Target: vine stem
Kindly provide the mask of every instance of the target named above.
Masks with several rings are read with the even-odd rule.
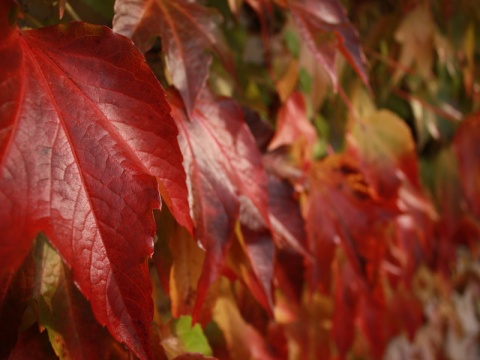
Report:
[[[65,10],[70,16],[73,20],[77,21],[81,21],[81,19],[80,17],[70,4],[67,2],[65,5]]]
[[[40,28],[44,26],[39,20],[30,14],[28,13],[24,13],[24,18],[37,28]]]

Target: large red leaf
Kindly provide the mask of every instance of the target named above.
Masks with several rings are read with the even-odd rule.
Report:
[[[83,293],[91,302],[97,321],[106,325],[117,340],[124,342],[141,358],[149,357],[148,325],[153,314],[147,259],[152,254],[155,225],[151,210],[160,206],[158,187],[180,222],[191,229],[182,159],[176,138],[177,130],[170,116],[163,90],[141,55],[128,40],[106,28],[79,23],[44,28],[39,30],[21,31],[9,25],[5,16],[12,9],[12,3],[7,1],[0,6],[0,32],[2,36],[0,51],[0,198],[1,265],[0,273],[12,272],[22,261],[38,231],[43,231],[72,268],[75,280]]]
[[[347,60],[353,67],[364,83],[368,85],[368,79],[365,67],[365,57],[360,45],[358,35],[355,29],[349,20],[344,9],[338,0],[287,0],[294,19],[301,35],[319,62],[325,69],[328,72],[335,89],[338,85],[336,66],[337,50],[340,50]]]
[[[216,13],[194,2],[183,0],[116,0],[115,5],[115,15],[113,21],[113,29],[117,32],[131,38],[140,50],[144,52],[152,46],[155,36],[160,35],[162,40],[162,49],[165,54],[166,65],[171,75],[173,84],[180,92],[189,114],[192,110],[197,97],[204,86],[208,77],[211,57],[205,50],[212,50],[227,67],[231,69],[233,62],[217,26],[218,18]]]
[[[241,109],[232,100],[222,99],[215,99],[207,92],[203,92],[191,117],[188,116],[181,100],[174,92],[169,92],[169,102],[172,107],[172,114],[180,130],[179,142],[184,156],[184,161],[190,193],[190,200],[198,236],[206,252],[206,256],[201,277],[199,281],[196,308],[197,313],[204,298],[209,285],[216,279],[223,264],[225,254],[232,241],[236,224],[239,219],[248,228],[255,230],[269,229],[268,193],[267,178],[262,165],[261,156],[256,147],[255,141],[243,120]],[[247,247],[256,253],[247,254],[257,260],[251,263],[253,267],[260,267],[255,271],[262,284],[271,283],[264,278],[267,273],[272,274],[273,264],[268,246],[249,243]],[[259,252],[264,252],[269,259],[258,259]],[[264,289],[268,295],[270,289]]]

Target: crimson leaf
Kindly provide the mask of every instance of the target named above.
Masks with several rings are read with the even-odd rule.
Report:
[[[201,276],[198,284],[195,317],[210,285],[217,277],[224,262],[225,255],[233,239],[236,223],[239,219],[247,228],[257,232],[270,227],[269,221],[267,177],[262,165],[261,156],[256,147],[255,141],[243,120],[241,109],[233,101],[225,99],[214,99],[208,91],[203,92],[191,117],[188,116],[181,100],[172,90],[169,94],[169,102],[172,107],[172,113],[180,132],[179,140],[184,158],[193,216],[199,239],[206,251],[206,256]],[[254,260],[252,266],[260,265],[256,272],[264,288],[271,282],[265,278],[265,274],[272,274],[273,263],[270,258],[262,260],[258,258],[262,253],[269,257],[272,253],[265,244],[263,236],[258,246],[248,243],[246,248],[256,252],[247,254]],[[264,289],[267,297],[270,289]]]
[[[15,271],[28,251],[37,232],[43,231],[73,271],[75,280],[84,295],[90,300],[97,320],[106,326],[116,339],[127,344],[140,358],[150,358],[148,327],[153,315],[147,260],[152,253],[155,225],[151,209],[160,207],[158,187],[180,223],[193,230],[189,214],[181,155],[176,138],[177,130],[170,116],[163,90],[140,54],[128,40],[106,28],[77,22],[38,30],[20,31],[3,16],[0,20],[0,148],[0,230],[2,234],[0,275]],[[15,6],[10,0],[0,4],[0,14],[10,13]]]

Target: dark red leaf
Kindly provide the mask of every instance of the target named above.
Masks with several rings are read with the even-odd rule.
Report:
[[[302,37],[316,57],[328,73],[335,88],[337,88],[338,84],[336,65],[337,50],[340,50],[350,64],[355,70],[365,84],[368,86],[368,78],[365,66],[366,60],[360,45],[358,35],[355,29],[350,22],[343,7],[338,0],[289,0],[288,3],[294,19]]]
[[[141,358],[150,358],[148,327],[153,315],[147,260],[152,253],[155,227],[151,210],[160,206],[158,187],[180,223],[192,230],[181,158],[176,137],[177,130],[170,116],[163,90],[141,55],[128,40],[106,28],[79,23],[43,28],[39,30],[21,31],[8,25],[2,15],[0,25],[2,37],[0,44],[0,164],[0,228],[3,240],[0,244],[1,274],[16,269],[29,249],[37,232],[42,230],[73,269],[75,280],[83,293],[91,302],[97,320],[108,328],[117,340],[124,342]],[[2,2],[1,15],[11,9],[11,2]]]
[[[423,307],[421,302],[417,299],[414,296],[411,289],[402,287],[397,290],[390,301],[390,305],[392,314],[397,321],[393,324],[399,326],[398,331],[405,331],[410,341],[414,341],[416,332],[423,324]]]
[[[391,210],[375,200],[372,196],[371,189],[358,169],[357,164],[347,157],[338,155],[329,157],[324,161],[313,164],[308,176],[308,184],[309,188],[306,198],[304,212],[306,219],[306,227],[310,251],[317,261],[311,265],[309,277],[312,286],[323,292],[329,292],[331,275],[331,264],[337,244],[342,247],[356,273],[367,280],[373,281],[385,252],[386,244],[384,236],[380,236],[386,221],[392,214]]]
[[[279,247],[292,249],[305,256],[308,257],[306,239],[305,224],[301,214],[299,203],[292,186],[285,180],[281,179],[275,175],[269,173],[268,178],[269,201],[270,213],[270,221],[272,229],[274,233],[274,237]]]
[[[199,281],[196,308],[197,312],[211,283],[216,279],[223,264],[225,255],[234,235],[234,229],[238,220],[257,229],[269,229],[269,221],[267,178],[262,165],[261,157],[254,140],[243,120],[241,110],[232,100],[220,99],[216,100],[208,93],[204,92],[190,118],[187,115],[180,99],[175,93],[169,92],[169,102],[173,109],[172,114],[180,130],[179,140],[184,157],[184,165],[187,173],[192,211],[199,239],[207,253],[201,277]],[[261,263],[265,268],[258,274],[263,280],[267,270],[271,274],[269,267],[274,267],[270,258]],[[270,289],[265,289],[268,294]]]
[[[0,352],[0,359],[4,359],[8,358],[10,352],[14,347],[17,341],[19,334],[19,328],[23,317],[33,292],[34,286],[34,274],[35,270],[33,257],[30,252],[22,264],[15,273],[5,274],[0,280],[0,289],[2,293],[0,293],[0,337],[1,341]]]
[[[162,49],[165,54],[166,65],[171,75],[173,85],[180,91],[188,113],[192,112],[196,100],[199,94],[204,87],[209,74],[211,57],[206,51],[207,49],[213,51],[230,71],[233,63],[229,51],[224,42],[217,25],[219,21],[218,14],[194,2],[183,0],[116,0],[115,5],[115,15],[113,21],[113,30],[130,38],[143,53],[151,47],[156,36],[160,35],[162,40]]]
[[[352,267],[347,263],[343,264],[337,264],[335,273],[334,304],[332,336],[336,344],[341,359],[345,359],[350,349],[354,339],[355,321],[358,300],[358,287]]]
[[[33,325],[27,330],[21,333],[17,342],[8,359],[9,360],[22,360],[34,358],[36,360],[49,360],[57,358],[50,344],[47,332],[40,333],[37,324]],[[2,347],[4,345],[2,337]],[[4,359],[3,355],[1,359]]]
[[[369,344],[371,352],[371,359],[382,359],[386,346],[394,334],[394,322],[384,304],[373,297],[366,295],[361,298],[361,302],[359,308],[359,325]]]
[[[465,199],[472,213],[478,218],[480,218],[480,146],[480,111],[463,120],[457,131],[454,140],[454,149],[458,160],[459,168],[459,176]]]
[[[266,151],[268,144],[271,140],[274,134],[274,131],[272,127],[267,121],[263,120],[257,112],[250,108],[243,106],[242,108],[244,119],[250,130],[255,139],[257,146],[262,153]]]

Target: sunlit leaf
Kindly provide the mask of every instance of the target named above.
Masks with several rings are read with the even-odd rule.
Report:
[[[116,339],[125,343],[142,359],[150,357],[148,329],[153,313],[147,260],[153,251],[154,224],[152,210],[160,206],[159,189],[179,222],[191,229],[182,157],[177,142],[177,130],[170,116],[163,90],[141,55],[128,40],[106,28],[78,22],[35,30],[22,31],[10,26],[2,15],[0,22],[2,37],[0,48],[0,112],[2,121],[0,133],[0,227],[3,237],[0,247],[2,262],[0,269],[2,275],[17,268],[27,253],[36,234],[43,231],[73,271],[75,281],[85,296],[90,300],[95,316],[101,325],[105,325]],[[0,5],[1,15],[12,7],[9,0]]]

